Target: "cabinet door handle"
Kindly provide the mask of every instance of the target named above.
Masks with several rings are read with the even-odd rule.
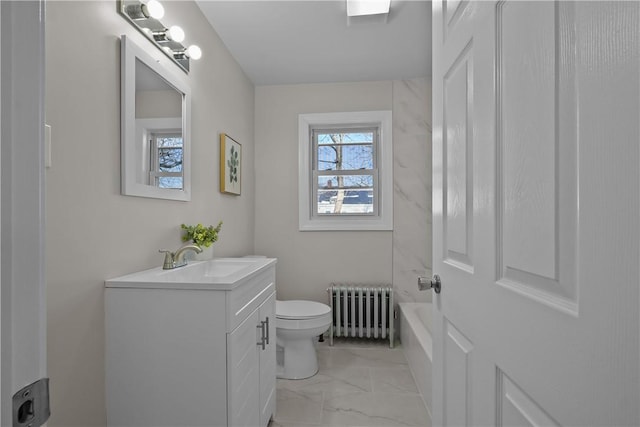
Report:
[[[256,326],[256,328],[261,329],[261,341],[256,343],[258,344],[257,345],[262,347],[262,350],[265,350],[266,347],[265,338],[264,322],[261,321],[261,324]]]
[[[267,316],[265,321],[266,333],[266,344],[268,345],[270,340],[270,336],[269,321],[269,317]]]

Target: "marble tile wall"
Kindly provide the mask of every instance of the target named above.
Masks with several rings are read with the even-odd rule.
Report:
[[[431,124],[431,83],[428,78],[393,81],[393,108],[394,178],[394,213],[393,250],[393,280],[396,302],[418,302],[431,301],[431,292],[420,292],[417,288],[417,276],[432,276],[431,263]]]

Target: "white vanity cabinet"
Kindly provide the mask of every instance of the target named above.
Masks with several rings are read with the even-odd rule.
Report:
[[[151,270],[107,281],[105,293],[106,339],[106,380],[107,426],[199,426],[266,427],[275,410],[275,259],[253,259],[249,261],[239,257],[225,264],[216,260],[189,264],[180,272]]]
[[[276,376],[276,321],[275,317],[276,299],[275,291],[261,307],[260,312],[260,319],[267,319],[266,331],[268,331],[266,347],[263,351],[259,352],[260,360],[260,414],[259,416],[260,426],[266,426],[273,415],[275,417],[276,403],[276,384],[275,380]]]
[[[228,412],[229,426],[266,426],[275,410],[275,320],[274,316],[275,300],[275,293],[271,293],[267,300],[232,332],[227,334],[228,370],[228,382],[229,408]],[[258,339],[256,340],[256,329]]]

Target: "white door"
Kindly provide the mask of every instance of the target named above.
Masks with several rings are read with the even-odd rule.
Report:
[[[45,382],[34,383],[46,377],[46,329],[44,203],[44,163],[43,159],[44,111],[44,0],[30,1],[0,2],[1,50],[0,60],[1,72],[1,106],[2,117],[0,153],[2,182],[0,204],[1,269],[0,316],[1,333],[0,394],[0,422],[1,426],[20,425],[40,426],[48,416],[48,397]],[[17,393],[20,397],[18,403],[12,399]]]
[[[433,0],[433,208],[434,212],[433,269],[442,278],[442,292],[434,297],[434,351],[433,424],[452,426],[558,426],[640,426],[639,288],[640,234],[640,66],[640,2],[553,2]]]

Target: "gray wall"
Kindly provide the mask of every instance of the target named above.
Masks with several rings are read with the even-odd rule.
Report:
[[[257,87],[255,105],[256,161],[256,229],[255,246],[257,253],[277,257],[277,296],[281,299],[310,299],[323,302],[327,300],[326,288],[333,281],[385,283],[394,283],[398,301],[419,301],[428,299],[430,295],[416,291],[416,276],[430,274],[431,217],[431,177],[430,81],[426,79],[354,83],[268,86]],[[394,166],[394,231],[320,232],[298,232],[298,114],[365,110],[393,110]]]
[[[164,2],[167,21],[184,26],[189,43],[197,43],[203,50],[203,58],[192,63],[190,78],[193,96],[192,109],[192,202],[180,202],[120,196],[120,60],[119,35],[124,34],[151,51],[157,49],[117,13],[115,0],[73,2],[47,1],[46,104],[47,121],[52,127],[52,168],[47,170],[47,227],[48,369],[51,380],[51,426],[88,426],[105,424],[104,369],[104,313],[103,280],[158,265],[164,260],[157,248],[177,248],[180,244],[180,223],[216,224],[219,219],[224,221],[223,229],[215,248],[216,255],[242,255],[253,252],[254,207],[253,142],[254,88],[193,2]],[[242,143],[244,162],[242,196],[236,197],[219,193],[219,137],[223,131]]]
[[[298,232],[298,114],[392,109],[392,82],[369,82],[360,83],[268,86],[257,87],[255,103],[256,159],[256,228],[255,248],[258,253],[279,258],[277,273],[277,298],[282,299],[310,299],[325,302],[327,298],[326,289],[331,281],[379,282],[390,283],[392,278],[392,233],[388,231],[360,231],[342,232],[334,231]]]

